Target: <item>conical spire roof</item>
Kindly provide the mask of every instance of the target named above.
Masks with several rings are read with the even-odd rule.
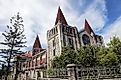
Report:
[[[38,35],[37,36],[35,42],[34,41],[33,49],[36,48],[42,48],[40,42]]]
[[[63,24],[64,24],[68,25],[66,20],[59,6],[57,16],[56,18],[55,25],[59,22]]]
[[[85,20],[85,26],[84,29],[88,32],[86,33],[92,34],[90,33],[96,34],[94,32],[88,23],[86,19]]]

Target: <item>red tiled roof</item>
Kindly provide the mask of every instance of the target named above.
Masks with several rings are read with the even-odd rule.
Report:
[[[85,20],[85,27],[84,28],[87,32],[87,33],[91,34],[91,31],[94,35],[95,33],[94,32],[88,23],[86,19]]]
[[[63,24],[64,24],[68,25],[66,20],[59,6],[57,16],[56,18],[55,25],[59,22]]]
[[[27,57],[32,57],[32,52],[29,51],[27,55],[26,53]]]
[[[28,58],[32,57],[32,52],[28,51],[30,52],[27,52],[23,54],[18,54],[15,56],[23,58],[28,57]]]

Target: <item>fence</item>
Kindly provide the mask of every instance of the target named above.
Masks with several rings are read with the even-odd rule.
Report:
[[[67,69],[51,69],[49,70],[43,70],[42,72],[42,76],[44,76],[38,79],[41,80],[48,80],[47,78],[49,78],[49,80],[58,80],[63,79],[67,79],[68,80],[68,73]]]
[[[68,66],[67,64],[67,69],[53,69],[51,73],[51,70],[49,75],[48,76],[46,70],[43,75],[43,78],[39,78],[39,80],[103,80],[107,79],[106,80],[108,79],[115,80],[113,79],[117,80],[121,80],[121,66],[104,67],[94,67],[84,68],[80,67],[82,68],[78,68],[73,64],[69,64]]]
[[[87,68],[83,68],[77,69],[77,79],[79,80],[83,80],[87,79],[88,80],[92,79],[97,80],[110,79],[116,79],[121,78],[121,70],[120,66],[114,66],[112,67],[99,67]]]
[[[72,68],[73,66],[73,64],[69,64],[71,65],[68,65],[67,69],[52,69],[48,71],[49,70],[45,70],[40,73],[42,73],[40,78],[38,79],[41,80],[67,80],[72,77],[76,77],[71,75],[71,74],[75,73],[73,71],[75,70],[72,70],[76,68]]]

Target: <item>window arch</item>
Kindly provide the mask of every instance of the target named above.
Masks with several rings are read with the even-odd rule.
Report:
[[[90,43],[90,39],[88,35],[84,34],[83,36],[82,34],[82,40],[84,45],[89,45]]]

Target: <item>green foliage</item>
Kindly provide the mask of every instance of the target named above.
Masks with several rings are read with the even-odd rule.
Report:
[[[8,72],[10,71],[11,63],[16,62],[18,61],[14,61],[11,59],[14,59],[16,54],[21,53],[22,53],[22,52],[21,48],[26,46],[24,44],[27,42],[25,40],[26,38],[24,34],[24,30],[23,19],[19,14],[18,12],[18,14],[10,18],[10,25],[11,23],[10,27],[8,24],[7,26],[7,30],[1,34],[3,35],[5,39],[3,40],[5,41],[0,43],[1,44],[5,46],[5,47],[2,48],[4,49],[0,49],[2,51],[0,53],[2,54],[0,55],[3,59],[4,60],[5,60],[4,64],[5,62],[7,66],[7,70],[6,71],[8,76]]]
[[[3,40],[5,41],[0,43],[1,44],[5,46],[3,49],[0,49],[1,51],[1,55],[0,56],[6,60],[6,63],[11,63],[11,59],[13,59],[15,55],[15,54],[20,53],[22,53],[21,48],[26,46],[24,44],[27,42],[25,40],[26,38],[24,34],[24,30],[23,19],[19,14],[18,12],[18,14],[12,17],[11,16],[10,23],[12,25],[8,26],[7,24],[7,30],[1,34],[3,35],[5,39]],[[9,66],[10,68],[10,65]]]
[[[119,60],[116,54],[117,53],[114,53],[111,49],[107,48],[101,48],[100,51],[98,51],[96,55],[99,67],[100,66],[108,66],[117,65],[119,62]]]
[[[114,36],[114,38],[113,36],[108,44],[107,44],[111,50],[115,53],[116,53],[116,54],[118,58],[120,63],[121,63],[121,39],[120,41],[119,37]]]
[[[78,65],[80,65],[85,67],[90,66],[95,66],[96,65],[95,61],[96,63],[96,59],[95,55],[98,48],[94,46],[91,46],[87,45],[89,46],[85,46],[81,47],[78,51],[78,55],[77,53],[78,57],[77,56]]]
[[[115,36],[111,38],[109,43],[107,44],[110,48],[114,48],[118,50],[118,47],[121,47],[121,40],[119,39],[120,38]]]
[[[111,38],[110,42],[109,42],[107,47],[102,47],[92,45],[94,46],[90,46],[90,45],[83,46],[78,50],[76,51],[70,48],[63,48],[62,53],[60,56],[56,56],[53,60],[52,62],[52,66],[58,68],[65,68],[67,64],[71,64],[73,63],[79,66],[87,67],[94,66],[108,66],[119,65],[117,64],[121,63],[121,42],[119,38],[118,37],[115,37]]]
[[[88,66],[92,66],[96,65],[95,62],[96,61],[95,54],[98,48],[91,46],[86,46],[82,47],[77,51],[74,50],[70,48],[65,47],[67,48],[63,48],[62,53],[60,56],[56,56],[53,60],[52,62],[52,66],[58,68],[65,68],[67,64],[69,64],[73,63],[79,66],[84,66],[84,67]]]
[[[54,72],[52,68],[49,68],[47,71],[47,72],[49,76],[53,76]]]
[[[73,49],[69,48],[63,48],[62,53],[63,54],[58,57],[57,56],[53,59],[52,64],[52,66],[58,68],[62,68],[66,67],[67,64],[76,63],[78,61],[75,61],[75,57],[78,55],[76,53]],[[60,66],[60,64],[61,64],[61,65]]]

